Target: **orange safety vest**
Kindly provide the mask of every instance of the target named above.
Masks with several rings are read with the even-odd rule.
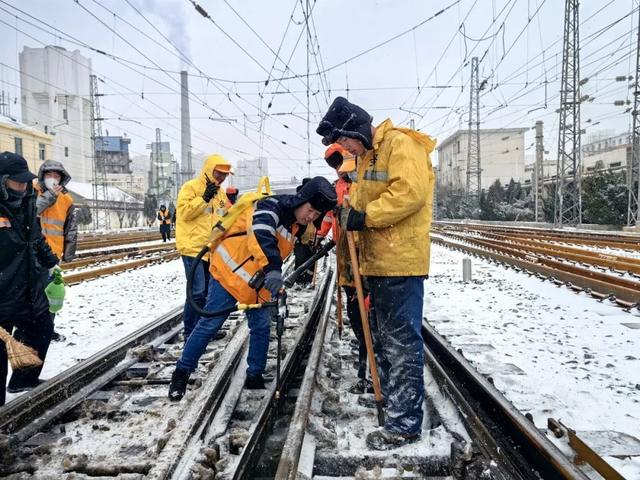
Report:
[[[170,214],[169,210],[165,210],[164,212],[161,210],[160,209],[158,213],[162,218],[161,223],[164,224],[169,224],[171,223],[170,218]]]
[[[248,283],[255,273],[267,266],[268,260],[264,254],[252,230],[253,213],[255,209],[255,205],[251,208],[247,208],[229,229],[224,238],[214,251],[210,255],[210,274],[240,303],[256,303],[270,300],[270,292],[262,287],[258,297],[255,290],[249,287]],[[292,252],[298,225],[294,223],[290,232],[282,225],[277,227],[275,234],[281,258],[285,258]]]
[[[70,209],[73,205],[73,199],[68,193],[60,192],[57,197],[55,203],[41,213],[40,218],[41,229],[44,236],[51,249],[56,256],[61,259],[64,251],[64,226]],[[38,195],[42,195],[42,192],[37,187]]]

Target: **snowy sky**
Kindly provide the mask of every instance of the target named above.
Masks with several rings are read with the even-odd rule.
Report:
[[[187,66],[191,76],[192,143],[196,152],[220,152],[232,162],[261,155],[269,160],[270,175],[279,179],[307,173],[307,79],[275,81],[276,77],[307,74],[307,51],[303,8],[307,1],[201,0],[200,4],[211,16],[213,23],[196,12],[190,0],[0,0],[0,89],[16,97],[18,53],[24,46],[39,47],[51,43],[78,50],[93,60],[94,71],[101,79],[103,116],[109,118],[103,127],[112,135],[124,133],[132,137],[131,155],[146,155],[145,145],[153,140],[156,126],[162,129],[179,158],[179,70]],[[557,149],[557,129],[564,4],[562,0],[451,0],[440,2],[413,0],[311,0],[310,115],[312,174],[331,174],[321,157],[324,149],[313,130],[333,97],[344,94],[371,112],[376,122],[390,116],[397,124],[415,120],[417,127],[441,140],[467,123],[470,57],[481,57],[480,78],[488,80],[480,101],[482,128],[532,127],[537,119],[545,122],[545,146],[552,157]],[[631,0],[605,0],[581,3],[581,77],[586,80],[582,94],[590,97],[583,105],[582,124],[587,136],[601,130],[626,131],[630,126],[629,106],[613,106],[614,100],[632,100],[628,82],[616,82],[614,77],[634,74],[638,2]],[[68,41],[67,36],[125,60],[119,62]],[[417,25],[415,29],[353,60],[345,61]],[[150,23],[172,41],[190,60],[183,59]],[[264,125],[264,136],[260,136],[260,114],[271,103]],[[527,155],[534,154],[532,130],[526,136]],[[214,109],[229,121],[213,121]],[[155,43],[130,26],[128,22],[159,43]],[[19,105],[13,105],[11,114],[19,116]],[[199,72],[224,81],[202,78]],[[65,34],[52,35],[53,26]],[[330,69],[321,76],[315,72]]]

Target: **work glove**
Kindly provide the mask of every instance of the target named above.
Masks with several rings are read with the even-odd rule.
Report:
[[[351,207],[340,207],[338,211],[338,218],[340,226],[345,230],[350,231],[360,231],[364,230],[365,224],[365,213],[354,209]]]
[[[266,274],[264,283],[264,287],[270,292],[272,297],[276,297],[282,288],[284,283],[281,271],[277,270],[271,270]]]
[[[207,177],[207,184],[204,192],[202,196],[203,200],[207,203],[216,195],[220,187],[213,182],[211,182]]]

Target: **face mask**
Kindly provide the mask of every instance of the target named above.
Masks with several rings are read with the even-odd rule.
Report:
[[[7,187],[6,190],[8,195],[8,199],[6,203],[13,208],[17,208],[21,206],[22,201],[26,195],[26,191],[17,191]]]
[[[57,179],[50,177],[48,177],[44,179],[45,186],[49,189],[53,189],[55,186],[59,185],[59,181]]]

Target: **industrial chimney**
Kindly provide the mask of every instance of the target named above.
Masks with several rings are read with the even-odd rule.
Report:
[[[181,184],[193,178],[194,174],[192,164],[190,117],[189,102],[188,77],[188,72],[184,69],[181,73],[181,178]]]

